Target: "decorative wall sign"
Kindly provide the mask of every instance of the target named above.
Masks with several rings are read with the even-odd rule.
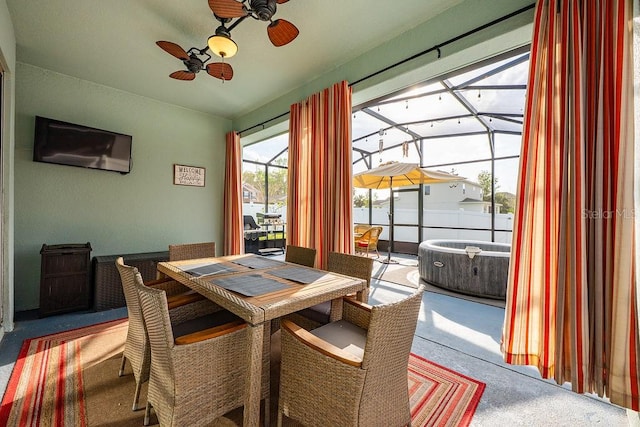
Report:
[[[181,185],[203,187],[205,186],[205,168],[201,167],[197,167],[184,165],[174,164],[174,185]]]

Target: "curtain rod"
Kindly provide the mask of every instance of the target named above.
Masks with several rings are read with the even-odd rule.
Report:
[[[480,26],[445,41],[411,56],[357,80],[349,84],[349,88],[381,74],[394,68],[434,51],[438,51],[438,58],[441,58],[441,48],[455,42],[481,31],[506,20],[510,19],[535,7],[535,2],[529,5]],[[270,122],[286,116],[290,113],[288,111],[238,132],[240,134],[258,127],[264,127],[264,125]]]

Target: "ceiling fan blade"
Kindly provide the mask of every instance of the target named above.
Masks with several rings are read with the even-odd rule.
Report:
[[[295,25],[290,22],[283,19],[276,19],[267,26],[268,37],[274,46],[279,47],[287,44],[294,40],[298,35],[299,31]]]
[[[174,43],[166,41],[157,41],[156,44],[164,50],[175,57],[184,61],[190,59],[186,51],[178,45]]]
[[[221,18],[237,18],[242,17],[247,15],[247,12],[244,6],[243,2],[239,2],[235,0],[208,0],[209,6],[215,15]]]
[[[196,75],[193,72],[181,70],[180,71],[176,71],[172,73],[169,75],[170,77],[178,80],[189,81],[194,79]]]
[[[223,80],[231,80],[233,76],[233,70],[230,64],[221,62],[217,62],[215,63],[211,63],[206,66],[207,73],[213,77]]]

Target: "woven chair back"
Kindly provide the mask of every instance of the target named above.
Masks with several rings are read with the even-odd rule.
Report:
[[[384,390],[384,396],[395,396],[396,400],[391,404],[395,407],[388,407],[384,399],[363,403],[366,407],[365,411],[370,419],[382,419],[393,411],[397,411],[409,413],[409,399],[406,375],[409,357],[421,304],[424,287],[420,286],[414,293],[397,302],[372,307],[362,367],[367,370],[367,377],[364,386],[362,396],[374,396],[380,394],[380,389]],[[405,408],[396,407],[404,404]]]
[[[165,291],[144,286],[141,276],[137,273],[135,282],[148,335],[152,354],[150,380],[148,390],[148,401],[153,403],[160,425],[172,425],[171,409],[175,403],[174,389],[175,389],[172,354],[169,348],[173,346],[173,337]]]
[[[139,274],[137,268],[125,265],[122,257],[116,258],[116,266],[120,275],[128,314],[128,328],[127,337],[125,345],[124,356],[130,361],[136,382],[140,383],[148,380],[150,360],[150,351],[142,313],[138,295],[135,284],[135,276]]]
[[[373,266],[373,259],[360,256],[353,255],[335,252],[328,253],[327,270],[330,271],[362,279],[367,281],[367,287],[369,287],[371,279]]]
[[[309,267],[315,267],[316,249],[314,249],[303,247],[291,245],[287,245],[286,250],[285,257],[285,261]]]
[[[205,242],[203,243],[179,244],[173,245],[169,245],[169,261],[175,261],[203,258],[216,257],[215,242]]]
[[[367,224],[355,224],[354,227],[354,233],[361,234],[365,233],[365,232],[371,228],[371,226]]]
[[[379,226],[375,226],[377,227],[372,227],[370,235],[370,238],[369,242],[370,248],[374,248],[378,246],[377,245],[379,237],[383,230],[383,228]]]

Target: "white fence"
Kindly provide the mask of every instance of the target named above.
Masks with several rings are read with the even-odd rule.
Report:
[[[436,239],[466,239],[486,241],[491,241],[491,214],[478,212],[459,210],[424,210],[424,225],[427,229],[423,233],[422,239],[419,238],[417,226],[406,227],[395,225],[396,224],[418,224],[418,209],[395,209],[394,221],[394,241],[419,243],[420,240]],[[509,232],[495,232],[495,241],[502,243],[511,243],[511,231],[513,227],[513,214],[496,214],[495,223],[495,229],[510,230]],[[388,208],[373,207],[372,212],[372,223],[383,225],[382,240],[388,240]],[[369,208],[354,208],[354,223],[369,223]],[[488,231],[472,230],[463,230],[442,228],[427,228],[429,227],[481,228]]]
[[[491,229],[491,214],[478,212],[459,210],[425,210],[425,228],[421,240],[416,226],[394,226],[394,241],[399,242],[407,242],[418,243],[422,240],[435,239],[465,239],[487,241],[491,241],[491,231],[464,230],[441,228],[427,228],[435,227],[477,228]],[[394,224],[418,224],[418,209],[395,209]],[[372,211],[372,223],[383,225],[382,240],[388,240],[388,208],[374,207]],[[513,214],[496,214],[495,223],[495,229],[512,230],[513,224]],[[265,213],[264,205],[244,203],[243,208],[243,215],[251,215],[257,220],[257,213]],[[353,208],[354,223],[369,223],[369,208]],[[268,212],[281,214],[282,221],[286,223],[286,206],[273,204],[269,206]],[[502,243],[511,243],[511,232],[495,232],[495,241]]]
[[[287,206],[279,204],[270,204],[266,212],[264,204],[243,203],[243,215],[252,215],[256,222],[258,218],[257,213],[266,213],[264,212],[280,214],[281,216],[281,220],[286,223],[287,211]]]

